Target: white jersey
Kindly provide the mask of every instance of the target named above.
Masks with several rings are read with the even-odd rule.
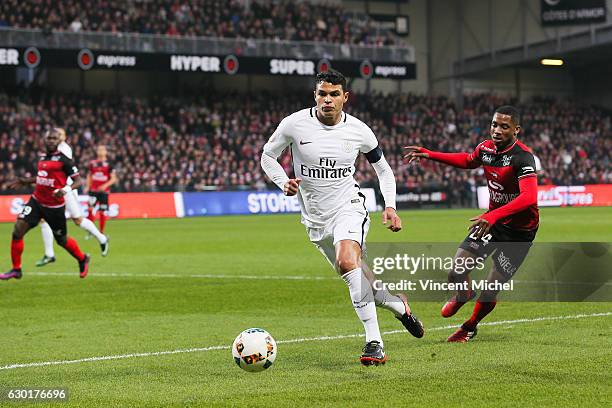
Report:
[[[62,141],[58,146],[58,150],[70,159],[72,160],[73,158],[73,153],[71,147],[64,141]]]
[[[62,141],[58,146],[58,150],[67,157],[72,160],[73,158],[73,152],[70,146],[64,141]],[[73,185],[73,181],[69,176],[66,181],[66,185]]]
[[[355,172],[355,161],[360,153],[367,153],[378,147],[378,141],[372,131],[364,122],[342,111],[340,122],[333,126],[324,125],[316,118],[316,108],[312,108],[300,110],[282,120],[278,127],[263,148],[264,153],[276,160],[286,147],[290,146],[295,177],[302,179],[299,189],[298,196],[302,214],[302,223],[311,228],[321,228],[340,210],[355,200],[360,200],[359,187],[353,176]],[[274,180],[281,189],[288,179],[285,175]]]

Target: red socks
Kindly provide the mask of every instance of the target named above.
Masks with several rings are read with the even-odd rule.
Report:
[[[104,231],[106,220],[106,215],[104,211],[100,211],[100,227],[99,229],[101,233],[104,233]]]
[[[65,246],[64,247],[71,255],[79,261],[83,261],[85,257],[85,256],[81,251],[77,243],[73,238],[69,237],[67,237],[67,241]]]
[[[24,250],[24,239],[17,240],[13,239],[11,242],[11,253],[12,265],[13,269],[21,269],[21,257]]]
[[[95,220],[93,212],[93,208],[89,208],[87,217],[90,221],[95,222]]]
[[[474,330],[479,322],[494,309],[496,305],[496,301],[488,302],[483,302],[479,299],[476,303],[471,318],[466,321],[462,326],[465,329],[470,330]]]

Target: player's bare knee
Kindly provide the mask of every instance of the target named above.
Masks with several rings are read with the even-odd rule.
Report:
[[[73,218],[73,221],[75,225],[80,226],[81,222],[82,224],[83,218],[81,217],[77,218]]]
[[[359,267],[360,263],[350,257],[341,257],[337,259],[336,264],[336,269],[340,275],[343,275]]]

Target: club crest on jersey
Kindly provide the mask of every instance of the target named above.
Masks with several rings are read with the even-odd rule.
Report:
[[[350,153],[352,149],[352,146],[350,142],[348,141],[347,140],[344,144],[343,148],[346,153]]]
[[[512,156],[510,156],[504,155],[502,158],[502,166],[509,166],[512,158]]]

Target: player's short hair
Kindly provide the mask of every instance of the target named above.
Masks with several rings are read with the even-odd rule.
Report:
[[[315,78],[315,88],[319,83],[326,82],[330,83],[334,85],[341,85],[344,92],[348,91],[347,90],[347,80],[345,76],[341,73],[333,69],[329,69],[328,71],[318,73]]]
[[[62,135],[61,134],[58,129],[59,128],[52,127],[50,128],[46,128],[48,129],[44,132],[43,137],[47,138],[47,135],[49,135],[53,133],[57,133],[58,135]]]
[[[55,127],[51,129],[53,130],[52,131],[56,132],[60,135],[60,139],[62,139],[63,137],[64,141],[67,137],[65,129],[60,127]]]
[[[520,123],[520,114],[517,108],[513,106],[507,105],[506,105],[498,107],[495,111],[495,113],[497,113],[505,115],[510,116],[515,125],[519,125]]]

